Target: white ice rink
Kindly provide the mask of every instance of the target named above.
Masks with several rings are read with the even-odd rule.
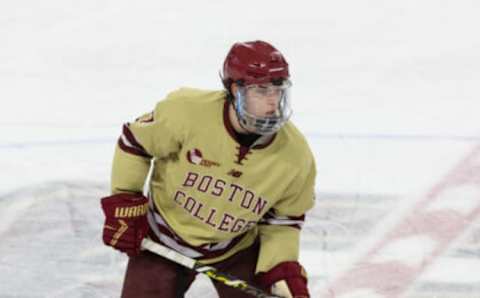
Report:
[[[302,239],[301,261],[307,268],[313,298],[480,298],[480,33],[480,2],[472,0],[266,1],[142,1],[2,0],[0,9],[0,298],[26,298],[49,297],[88,298],[119,297],[126,257],[104,246],[101,241],[102,216],[98,199],[107,193],[113,149],[123,123],[149,111],[168,92],[178,87],[221,88],[218,72],[228,49],[236,41],[266,39],[283,51],[290,63],[293,83],[294,122],[304,131],[314,151],[318,168],[316,208],[308,216]],[[186,297],[216,297],[206,279],[200,277]]]

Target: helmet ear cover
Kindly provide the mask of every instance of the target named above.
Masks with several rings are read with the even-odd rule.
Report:
[[[233,103],[234,103],[235,96],[234,95],[232,90],[232,86],[234,83],[238,86],[240,87],[244,87],[245,85],[245,84],[244,80],[238,80],[234,82],[233,80],[229,79],[223,81],[225,88],[227,92],[227,100]]]

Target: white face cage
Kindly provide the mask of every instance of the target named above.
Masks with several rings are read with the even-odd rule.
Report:
[[[292,110],[290,106],[290,88],[292,84],[289,80],[285,80],[281,85],[268,84],[241,86],[239,86],[235,95],[235,109],[240,125],[246,130],[252,133],[263,135],[272,134],[278,131],[289,119],[292,113]],[[272,96],[277,103],[277,106],[275,112],[269,116],[255,115],[255,114],[253,105],[262,103],[259,101],[271,100]]]

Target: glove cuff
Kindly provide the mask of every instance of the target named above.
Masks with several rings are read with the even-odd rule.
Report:
[[[307,280],[306,273],[304,269],[298,262],[294,261],[290,261],[286,262],[282,262],[271,269],[267,272],[262,272],[258,274],[256,278],[259,284],[260,284],[266,288],[270,288],[273,284],[281,280],[290,280],[294,279],[297,280],[299,279],[304,282],[305,286],[307,284]]]
[[[101,199],[101,205],[104,213],[107,218],[114,218],[118,219],[123,218],[132,218],[144,216],[146,215],[148,208],[148,198],[147,198],[141,194],[124,193],[120,193],[111,196],[105,197]]]

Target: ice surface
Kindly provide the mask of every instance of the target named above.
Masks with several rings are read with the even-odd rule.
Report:
[[[282,50],[289,60],[292,72],[294,121],[307,136],[317,160],[317,206],[308,216],[302,240],[301,259],[310,275],[312,297],[438,297],[480,297],[479,154],[474,153],[480,141],[479,102],[480,68],[479,3],[471,0],[380,1],[244,1],[237,3],[222,1],[141,1],[41,1],[0,1],[0,94],[1,98],[0,125],[0,297],[118,297],[126,258],[101,244],[100,233],[102,217],[97,199],[107,192],[113,148],[122,123],[150,110],[168,92],[181,86],[221,88],[218,73],[226,52],[234,41],[266,38]],[[422,219],[435,220],[448,241],[432,237],[441,233],[430,230],[408,238],[392,238],[397,227],[409,227],[409,233],[433,226]],[[386,273],[406,279],[389,281],[378,275],[356,276],[356,272],[375,272],[374,261],[391,262],[407,267],[385,266]],[[215,297],[207,279],[199,277],[187,297]],[[337,286],[338,282],[350,278],[352,283]],[[354,288],[355,280],[363,280],[365,284]],[[416,271],[411,268],[419,264],[425,265]],[[428,198],[437,198],[427,205]]]

